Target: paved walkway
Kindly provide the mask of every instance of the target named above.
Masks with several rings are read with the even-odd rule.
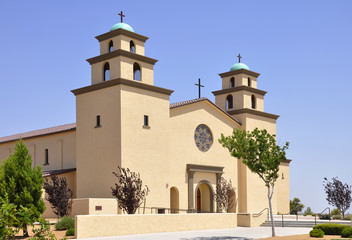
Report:
[[[252,228],[238,227],[237,228],[229,229],[205,230],[191,231],[173,232],[161,233],[147,234],[129,235],[112,237],[86,238],[92,240],[246,240],[262,238],[271,237],[271,227],[256,227]],[[275,229],[277,237],[278,236],[296,235],[303,234],[308,234],[312,228],[290,228],[288,227],[284,228],[276,227]]]

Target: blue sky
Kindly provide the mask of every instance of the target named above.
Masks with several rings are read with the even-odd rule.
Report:
[[[70,91],[90,84],[90,67],[85,59],[99,55],[99,43],[94,37],[108,31],[119,19],[118,12],[123,10],[126,16],[124,21],[132,26],[136,32],[149,37],[146,46],[146,55],[159,60],[155,67],[155,85],[175,90],[171,97],[171,103],[196,98],[198,92],[194,85],[200,77],[205,87],[202,95],[214,101],[211,91],[221,89],[221,79],[217,74],[225,72],[237,61],[235,56],[241,53],[242,59],[252,70],[262,74],[258,79],[258,88],[269,92],[265,97],[265,112],[281,115],[277,122],[278,142],[290,141],[290,148],[287,152],[288,158],[293,159],[290,170],[290,185],[291,199],[298,196],[303,203],[317,213],[328,206],[322,184],[324,176],[330,178],[337,176],[344,182],[351,184],[352,159],[350,152],[352,131],[350,126],[352,114],[351,105],[352,46],[351,15],[352,1],[344,1],[281,1],[158,1],[0,1],[0,67],[1,77],[0,100],[2,104],[0,136],[8,135],[48,127],[75,122],[75,97]]]

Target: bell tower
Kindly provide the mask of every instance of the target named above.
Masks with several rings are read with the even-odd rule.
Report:
[[[153,68],[157,60],[145,56],[145,43],[148,37],[135,33],[131,26],[123,22],[123,13],[118,14],[121,16],[121,22],[113,25],[109,32],[103,34],[96,37],[100,44],[100,55],[87,60],[91,66],[91,85],[114,79],[124,79],[136,81],[147,84],[153,85]]]
[[[238,58],[238,63],[234,64],[230,69],[230,71],[219,74],[222,79],[222,90],[212,92],[215,96],[215,103],[222,109],[235,118],[239,120],[244,128],[249,131],[254,129],[256,127],[263,129],[267,129],[271,134],[276,134],[276,119],[280,116],[264,112],[264,97],[267,92],[257,88],[257,80],[260,74],[250,70],[248,66],[241,62],[241,57],[239,53]]]

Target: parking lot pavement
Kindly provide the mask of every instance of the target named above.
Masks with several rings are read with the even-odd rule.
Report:
[[[161,233],[143,234],[133,235],[117,236],[109,237],[87,238],[85,239],[94,240],[244,240],[257,239],[262,238],[271,237],[271,227],[255,227],[251,228],[241,227],[231,229],[202,230],[192,231],[171,232]],[[308,234],[312,228],[291,228],[287,227],[283,228],[277,226],[275,229],[277,236],[283,236],[304,234]]]

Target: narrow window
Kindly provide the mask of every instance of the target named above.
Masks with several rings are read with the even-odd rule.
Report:
[[[251,84],[251,80],[252,79],[248,78],[248,85],[250,88]]]
[[[233,76],[230,80],[230,88],[236,87],[235,86],[235,80]]]
[[[232,109],[233,107],[233,99],[232,95],[228,95],[226,98],[226,109]]]
[[[48,165],[49,163],[49,156],[48,149],[45,149],[45,161],[44,165]]]
[[[133,41],[131,39],[130,44],[130,52],[135,53],[135,45]]]
[[[144,126],[149,126],[149,117],[146,115],[144,115]]]
[[[96,118],[96,126],[94,127],[101,127],[101,119],[100,115],[97,115]]]
[[[110,67],[108,61],[106,64],[105,62],[104,69],[104,81],[110,80]]]
[[[141,71],[140,67],[138,63],[134,63],[133,68],[133,79],[139,81],[141,81]]]
[[[256,107],[256,100],[254,95],[252,95],[251,98],[251,105],[252,109],[255,109]]]
[[[113,47],[113,42],[112,39],[109,43],[109,52],[112,52],[114,50]]]

